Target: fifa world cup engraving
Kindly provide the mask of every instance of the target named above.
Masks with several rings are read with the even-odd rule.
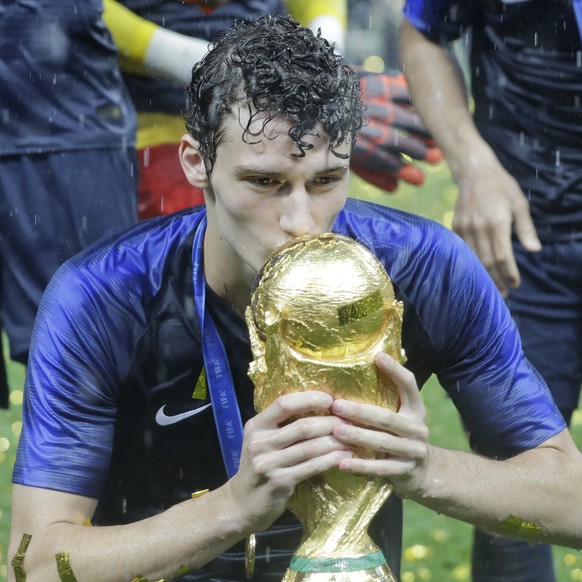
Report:
[[[254,359],[248,371],[255,385],[254,406],[258,412],[283,393],[310,390],[324,390],[336,397],[371,403],[397,410],[399,403],[398,390],[391,381],[380,374],[374,362],[375,354],[382,350],[403,363],[405,359],[401,346],[402,303],[395,300],[392,284],[382,265],[370,251],[358,242],[340,235],[328,233],[299,238],[275,250],[259,273],[246,316]],[[288,505],[302,523],[304,532],[302,540],[284,577],[284,581],[332,582],[395,581],[381,551],[366,533],[369,523],[391,493],[391,485],[382,478],[351,475],[334,469],[299,484]],[[360,449],[352,453],[363,458],[374,458],[375,451]]]

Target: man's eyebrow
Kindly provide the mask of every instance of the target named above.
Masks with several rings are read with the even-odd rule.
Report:
[[[234,168],[235,175],[240,176],[247,174],[258,174],[275,178],[283,178],[285,174],[277,170],[272,170],[260,166],[250,165],[241,165]],[[338,164],[338,165],[327,167],[320,171],[316,172],[316,176],[339,172],[347,172],[349,169],[349,164]]]

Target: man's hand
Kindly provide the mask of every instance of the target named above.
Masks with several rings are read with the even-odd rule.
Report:
[[[367,108],[366,113],[367,121],[361,130],[351,160],[352,170],[363,179],[388,192],[394,191],[400,179],[415,185],[421,184],[424,180],[424,175],[421,170],[409,163],[406,157],[433,163],[441,162],[443,156],[441,150],[434,146],[426,129],[411,107],[411,101],[404,75],[396,71],[387,71],[383,73],[372,73],[359,70],[363,101]]]
[[[230,482],[233,498],[245,515],[244,519],[251,531],[259,531],[267,527],[282,513],[297,484],[307,479],[339,465],[342,460],[351,456],[349,446],[333,437],[333,430],[346,422],[329,414],[334,399],[324,392],[309,391],[282,395],[245,425],[243,446],[239,471]]]
[[[385,477],[393,484],[396,492],[403,497],[422,490],[426,477],[429,459],[428,428],[425,421],[425,408],[413,374],[388,355],[380,352],[376,358],[376,363],[381,373],[389,376],[395,383],[399,391],[401,403],[397,412],[382,407],[345,400],[335,400],[331,412],[349,422],[334,427],[333,435],[349,447],[364,447],[380,453],[377,459],[362,459],[354,457],[347,457],[340,462],[339,469],[352,473]]]
[[[502,295],[506,296],[510,287],[517,287],[520,283],[520,277],[513,252],[511,239],[513,223],[518,240],[529,252],[538,252],[541,247],[529,210],[529,203],[514,178],[505,171],[496,158],[481,163],[479,171],[473,171],[468,179],[462,178],[458,180],[459,192],[452,227],[473,249],[491,276]]]

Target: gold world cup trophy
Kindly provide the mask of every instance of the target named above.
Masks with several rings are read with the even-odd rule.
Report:
[[[382,350],[401,362],[406,359],[401,347],[402,303],[395,300],[392,284],[383,266],[366,247],[348,237],[328,233],[301,237],[274,250],[258,275],[246,316],[254,359],[250,366],[249,374],[255,385],[254,404],[258,413],[283,393],[311,390],[323,390],[338,398],[371,403],[397,411],[400,399],[396,386],[378,371],[373,358]],[[382,553],[366,532],[370,522],[390,494],[393,487],[383,478],[352,475],[333,469],[297,485],[288,507],[303,524],[303,538],[283,579],[287,582],[344,582],[395,581]],[[375,458],[376,452],[361,448],[352,452],[356,457]]]

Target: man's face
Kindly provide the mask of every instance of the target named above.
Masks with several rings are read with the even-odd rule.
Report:
[[[224,137],[216,151],[216,157],[206,194],[208,217],[208,234],[212,233],[214,249],[226,260],[234,261],[241,266],[242,272],[252,276],[257,273],[272,249],[298,236],[328,231],[346,199],[349,175],[349,159],[339,158],[330,151],[328,137],[322,132],[320,136],[304,136],[304,140],[314,145],[313,149],[305,151],[305,157],[294,157],[299,151],[288,135],[289,123],[283,119],[273,119],[263,128],[264,117],[255,120],[246,139],[252,143],[243,142],[243,130],[249,115],[246,110],[234,112],[225,122]],[[350,144],[343,144],[335,150],[342,154],[350,154]]]

